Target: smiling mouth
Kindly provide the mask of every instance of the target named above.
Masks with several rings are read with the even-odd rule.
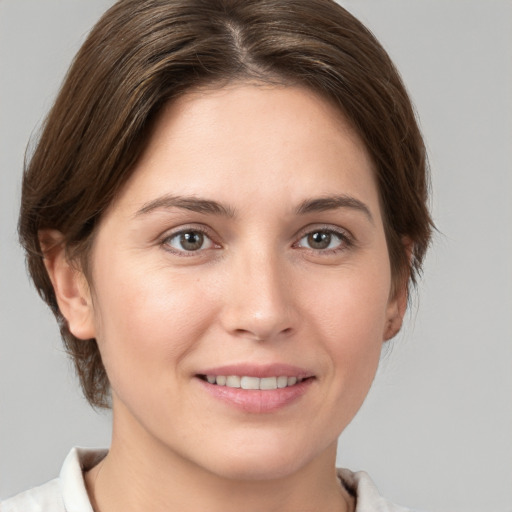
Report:
[[[247,390],[273,390],[286,388],[294,386],[304,381],[313,378],[311,377],[303,378],[292,376],[279,376],[263,377],[228,375],[229,376],[219,375],[198,375],[199,378],[213,385],[222,386]]]

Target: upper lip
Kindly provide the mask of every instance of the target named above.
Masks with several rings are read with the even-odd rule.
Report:
[[[312,372],[307,369],[288,364],[276,363],[275,364],[261,365],[249,363],[242,363],[240,364],[233,364],[207,368],[198,372],[197,375],[202,375],[229,376],[233,375],[238,376],[248,376],[262,378],[267,377],[282,376],[302,378],[302,379],[314,376]]]

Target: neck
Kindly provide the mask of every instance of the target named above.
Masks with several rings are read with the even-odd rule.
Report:
[[[189,512],[200,510],[211,512],[233,512],[241,510],[245,512],[296,512],[300,510],[312,510],[326,512],[350,512],[353,508],[352,500],[348,493],[338,481],[335,470],[336,442],[329,446],[316,458],[298,469],[274,478],[240,479],[227,478],[207,470],[157,442],[141,429],[135,437],[133,430],[117,429],[115,420],[110,452],[103,461],[86,474],[86,484],[95,512],[134,511],[170,512],[174,511]]]

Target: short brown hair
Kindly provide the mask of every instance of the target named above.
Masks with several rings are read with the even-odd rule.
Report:
[[[86,267],[88,250],[99,219],[130,175],[144,147],[154,118],[164,105],[193,88],[247,79],[307,86],[337,106],[364,142],[374,162],[382,207],[393,277],[402,276],[415,283],[431,235],[432,223],[427,207],[428,183],[425,148],[407,92],[390,58],[369,30],[333,0],[119,0],[97,23],[75,58],[53,107],[46,120],[40,139],[25,169],[19,225],[20,239],[26,251],[29,271],[37,289],[57,317],[65,345],[75,364],[85,396],[93,406],[108,406],[109,384],[95,340],[82,341],[71,334],[58,306],[53,288],[44,265],[38,232],[46,228],[60,230],[69,255]],[[404,238],[412,242],[412,257],[403,244]]]

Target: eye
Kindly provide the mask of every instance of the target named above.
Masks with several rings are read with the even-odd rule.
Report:
[[[214,243],[205,233],[199,230],[187,229],[189,230],[184,230],[167,237],[164,241],[164,245],[174,252],[196,252],[214,247]]]
[[[296,246],[319,251],[334,251],[343,249],[343,247],[348,245],[349,241],[347,236],[341,233],[339,233],[333,230],[325,229],[319,229],[310,232],[301,237]]]

